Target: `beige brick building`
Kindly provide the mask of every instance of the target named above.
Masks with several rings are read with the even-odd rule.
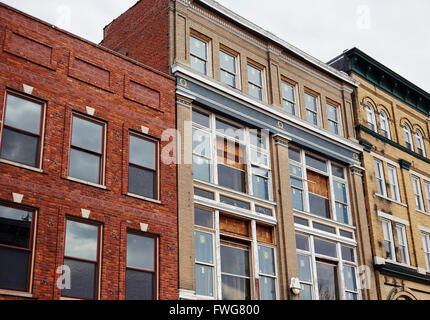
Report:
[[[429,147],[430,121],[429,117],[430,103],[430,95],[359,50],[354,48],[333,59],[329,64],[348,73],[361,84],[354,94],[354,111],[357,127],[357,137],[365,149],[363,156],[363,165],[365,169],[364,181],[366,197],[366,208],[369,224],[379,300],[413,299],[426,300],[430,299],[430,171]]]
[[[182,147],[179,151],[178,180],[179,255],[180,299],[375,299],[376,295],[368,224],[364,200],[360,155],[363,150],[356,137],[353,119],[353,93],[359,83],[347,75],[310,56],[213,1],[158,1],[142,0],[106,27],[103,45],[161,69],[165,63],[177,80],[177,127]],[[169,40],[148,36],[148,30],[165,30]],[[366,286],[360,286],[362,270],[367,278]],[[133,36],[123,33],[128,29],[132,30]],[[160,54],[156,60],[153,55],[154,51]]]

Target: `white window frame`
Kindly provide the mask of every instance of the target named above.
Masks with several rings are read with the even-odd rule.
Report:
[[[429,213],[430,211],[430,182],[424,180],[424,186],[426,198],[427,204],[427,209]]]
[[[260,67],[253,63],[249,61],[247,63],[247,70],[248,72],[248,67],[250,67],[259,71],[260,71],[261,75],[261,85],[255,83],[251,81],[250,82],[249,74],[248,77],[247,81],[248,87],[248,95],[252,97],[252,98],[262,102],[266,102],[267,98],[266,97],[266,89],[265,91],[266,84],[265,73],[265,69],[264,67]],[[251,84],[261,89],[262,94],[261,95],[261,100],[260,100],[256,97],[251,96],[249,93],[249,85]]]
[[[377,127],[376,123],[375,110],[371,104],[369,103],[367,103],[365,108],[366,112],[367,122],[367,127],[371,130],[375,132],[377,132]],[[369,126],[371,125],[372,127]]]
[[[420,211],[424,211],[423,194],[422,195],[421,181],[419,177],[413,176],[412,177],[412,181],[413,187],[416,203],[416,210]]]
[[[398,202],[401,202],[400,195],[399,186],[398,182],[397,171],[396,167],[389,165],[388,166],[388,171],[390,187],[391,195],[391,199]]]
[[[411,129],[407,123],[404,123],[403,126],[404,136],[405,140],[406,148],[412,151],[414,151],[414,148],[412,136]],[[411,146],[409,147],[408,148],[408,143]]]
[[[426,157],[426,152],[425,148],[423,135],[419,129],[416,129],[415,133],[416,147],[416,152],[424,157]],[[421,149],[421,153],[420,151]]]
[[[430,234],[428,233],[422,232],[423,248],[424,253],[425,257],[427,270],[430,270]]]
[[[375,159],[374,158],[375,173],[377,188],[377,194],[381,195],[381,196],[386,197],[387,195],[386,185],[385,182],[384,169],[382,161]],[[379,188],[378,189],[379,182],[382,189],[383,190],[378,190]],[[382,191],[382,194],[380,192],[378,191]]]
[[[276,247],[272,245],[261,243],[257,243],[257,253],[259,248],[260,247],[264,247],[272,249],[274,262],[274,269],[275,275],[271,275],[262,273],[258,269],[258,273],[260,281],[261,281],[261,277],[264,277],[273,279],[275,283],[275,299],[276,301],[279,297],[278,288],[278,279],[277,260]]]
[[[321,122],[320,115],[320,108],[321,106],[320,97],[318,94],[305,90],[305,110],[306,108],[305,120],[311,124],[316,126],[320,126]],[[316,104],[316,111],[309,109],[307,104],[306,103],[306,95],[309,95],[315,98]],[[316,114],[317,118],[317,123],[315,124],[309,121],[307,113],[308,111],[314,114]]]
[[[403,248],[404,252],[406,261],[399,261],[404,264],[410,265],[410,260],[408,246],[406,231],[406,227],[404,225],[400,224],[396,224],[397,237],[398,241],[400,258],[402,259],[401,255],[401,251]]]
[[[238,54],[234,55],[234,54],[229,52],[221,47],[220,50],[220,54],[222,51],[222,53],[232,57],[234,58],[235,68],[236,69],[235,73],[233,73],[229,70],[222,68],[220,62],[220,81],[225,84],[227,85],[229,85],[221,81],[221,72],[225,72],[229,74],[234,76],[235,80],[235,87],[233,87],[231,88],[240,89],[240,70],[239,65],[240,67],[239,56]],[[221,58],[221,53],[220,55],[220,60]]]
[[[382,226],[384,242],[384,256],[386,260],[396,262],[396,255],[394,241],[392,226],[392,224],[390,220],[382,219]],[[390,244],[391,255],[391,259],[386,257],[385,256],[386,245],[385,242],[389,242]],[[383,228],[385,224],[386,228]]]
[[[281,82],[281,90],[282,102],[286,101],[294,105],[294,111],[295,111],[293,115],[296,116],[300,116],[299,104],[298,103],[297,84],[293,84],[293,82],[287,81],[284,79],[282,79]],[[294,97],[294,101],[290,100],[283,95],[282,92],[283,92],[282,87],[283,83],[284,84],[293,88]],[[284,111],[288,113],[285,109],[284,105],[283,104]]]
[[[388,117],[385,111],[381,109],[380,114],[380,125],[381,135],[382,135],[389,139],[391,139],[390,127]],[[384,131],[385,131],[387,135],[386,136],[384,135]]]
[[[328,111],[327,114],[328,123],[330,123],[331,122],[336,124],[337,126],[337,132],[332,132],[334,131],[329,130],[330,127],[327,129],[331,132],[336,135],[341,135],[341,123],[339,106],[334,104],[335,103],[327,102],[326,105],[327,109],[329,105],[335,108],[336,111],[337,121],[334,120],[329,118],[328,115]]]

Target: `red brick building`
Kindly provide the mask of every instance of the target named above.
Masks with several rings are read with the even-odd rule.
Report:
[[[0,3],[0,284],[0,299],[69,299],[178,299],[176,164],[165,164],[159,159],[164,146],[174,144],[174,139],[162,139],[165,129],[175,128],[175,86],[173,78],[119,54],[58,29],[44,22]]]

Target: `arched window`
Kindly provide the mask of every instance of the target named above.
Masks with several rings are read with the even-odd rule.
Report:
[[[366,105],[366,110],[367,118],[368,128],[376,132],[377,130],[376,124],[375,113],[374,108],[368,102]]]
[[[391,139],[390,134],[390,130],[388,118],[386,113],[384,112],[386,111],[381,110],[380,113],[380,126],[381,134],[385,137],[389,139]]]
[[[417,152],[421,155],[425,157],[426,155],[424,144],[424,141],[423,136],[420,130],[418,128],[415,133],[416,143]]]
[[[411,130],[408,124],[404,123],[404,125],[403,126],[405,139],[406,147],[411,150],[414,151],[413,143],[412,138]]]

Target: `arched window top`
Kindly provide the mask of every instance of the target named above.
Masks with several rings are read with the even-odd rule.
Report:
[[[425,157],[426,155],[424,143],[424,140],[422,132],[418,129],[416,129],[415,132],[416,144],[417,152],[421,155]]]
[[[380,126],[381,134],[385,137],[389,139],[391,139],[390,133],[390,129],[388,117],[385,111],[381,109],[380,114]]]
[[[375,110],[373,106],[368,102],[367,104],[366,102],[366,112],[367,118],[368,128],[376,132],[377,130],[375,114]]]
[[[403,127],[405,139],[406,147],[410,150],[414,151],[414,149],[412,139],[412,135],[410,127],[405,121],[403,124]]]

